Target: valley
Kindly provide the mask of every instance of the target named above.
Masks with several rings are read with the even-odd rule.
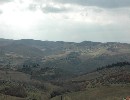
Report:
[[[0,100],[61,100],[61,96],[63,100],[121,100],[126,97],[130,94],[129,89],[130,91],[130,44],[125,43],[109,42],[105,43],[97,42],[86,41],[79,43],[72,42],[54,41],[44,41],[28,39],[18,40],[0,39]]]

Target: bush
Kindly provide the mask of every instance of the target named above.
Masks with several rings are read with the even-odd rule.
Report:
[[[7,95],[9,95],[23,98],[26,97],[27,97],[27,95],[26,91],[23,86],[12,86],[10,87],[5,87],[4,89],[0,90],[0,93]]]

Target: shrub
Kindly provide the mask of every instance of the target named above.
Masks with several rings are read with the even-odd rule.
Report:
[[[23,86],[13,86],[9,87],[5,87],[4,89],[0,90],[0,93],[7,95],[8,95],[19,97],[23,97],[21,98],[27,97],[27,95],[26,91]]]

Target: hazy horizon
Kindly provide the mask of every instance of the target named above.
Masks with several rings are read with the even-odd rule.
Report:
[[[32,38],[28,39],[27,38],[21,39],[14,39],[4,38],[0,38],[0,39],[9,40],[15,40],[13,41],[18,40],[32,40],[37,41],[41,41],[45,42],[43,41],[56,42],[72,42],[76,43],[89,42],[94,42],[107,43],[125,43],[130,44],[130,42],[126,42],[112,41],[104,41],[106,42],[98,41],[93,41],[89,40],[77,41],[79,42],[75,41],[70,41],[56,40],[57,41],[50,40],[46,40],[34,39],[30,39]]]
[[[79,42],[85,41],[104,42],[113,42],[130,43],[130,9],[130,1],[128,0],[99,0],[79,0],[81,1],[75,0],[22,0],[0,0],[0,38],[15,39],[15,40],[22,39],[30,39],[39,40],[46,41],[44,40],[53,41],[58,41]]]

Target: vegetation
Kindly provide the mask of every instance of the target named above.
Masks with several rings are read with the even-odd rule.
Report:
[[[121,67],[126,66],[126,65],[130,65],[130,62],[119,62],[115,63],[112,63],[114,64],[104,66],[96,69],[98,70],[96,71],[102,70],[106,68]]]
[[[5,89],[0,90],[0,93],[7,95],[9,95],[23,98],[27,97],[27,95],[26,91],[23,86],[12,86],[8,87],[3,88]]]
[[[80,43],[66,42],[59,41],[57,42],[46,41],[24,40],[4,40],[0,41],[0,100],[62,100],[105,100],[122,100],[123,97],[129,96],[130,82],[130,44],[114,43],[105,43],[85,41]]]

